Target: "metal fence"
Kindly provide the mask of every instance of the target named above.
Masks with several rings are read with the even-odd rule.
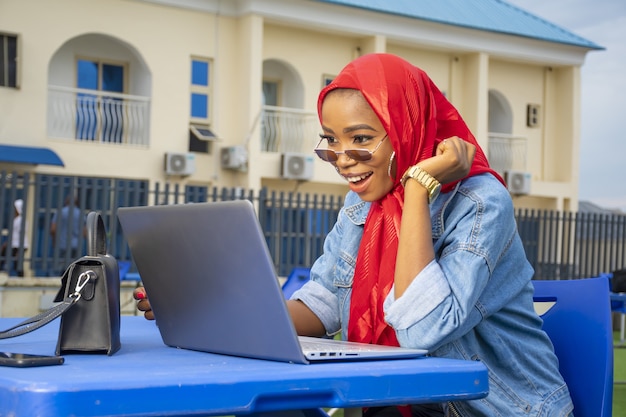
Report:
[[[13,232],[14,201],[21,198],[25,209],[21,224],[21,242],[16,254],[8,251],[0,256],[0,262],[13,274],[22,269],[31,270],[34,277],[58,276],[74,258],[70,240],[62,237],[74,235],[79,255],[85,252],[85,237],[82,229],[69,222],[57,225],[57,233],[53,237],[50,232],[54,217],[62,217],[67,198],[80,209],[82,221],[89,211],[100,211],[108,234],[109,252],[120,261],[133,261],[116,215],[118,207],[210,202],[240,199],[247,199],[254,203],[271,254],[278,274],[285,277],[295,267],[310,265],[322,252],[324,238],[334,224],[343,202],[343,196],[312,195],[296,193],[270,192],[264,189],[257,193],[239,188],[220,189],[201,186],[185,186],[155,183],[150,190],[148,181],[107,178],[75,177],[41,174],[20,176],[15,173],[0,172],[0,243],[9,240]],[[129,272],[135,272],[132,264]],[[17,268],[12,267],[17,260]]]
[[[8,250],[0,256],[0,261],[13,275],[22,268],[39,277],[57,276],[74,257],[70,240],[62,239],[62,235],[75,235],[79,254],[84,253],[85,243],[81,228],[69,223],[59,227],[54,237],[49,233],[54,217],[62,215],[65,201],[68,197],[79,207],[83,218],[90,211],[95,210],[101,213],[108,232],[110,253],[120,261],[127,263],[132,260],[116,215],[118,207],[191,203],[240,199],[247,199],[253,202],[278,274],[285,277],[294,267],[309,266],[322,253],[324,238],[334,224],[343,202],[343,196],[316,195],[297,193],[271,192],[264,189],[256,193],[238,188],[221,189],[195,185],[151,184],[147,181],[109,178],[80,177],[38,174],[34,175],[0,172],[0,244],[8,241],[13,232],[14,201],[22,198],[24,209],[19,247],[15,252]],[[626,266],[626,215],[526,210],[516,210],[518,227],[529,261],[535,267],[535,279],[567,279],[596,276],[602,273],[622,269]],[[135,271],[131,261],[130,273]]]
[[[516,211],[518,229],[524,245],[527,257],[535,269],[535,279],[562,279],[590,277],[622,269],[626,266],[626,215],[613,213],[595,213],[547,211],[520,209]]]

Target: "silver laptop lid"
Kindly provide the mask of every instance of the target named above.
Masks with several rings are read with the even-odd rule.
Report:
[[[176,347],[223,354],[299,363],[308,363],[301,349],[280,288],[264,237],[251,202],[244,200],[226,202],[122,208],[118,209],[118,216],[155,315],[158,327],[165,344]]]

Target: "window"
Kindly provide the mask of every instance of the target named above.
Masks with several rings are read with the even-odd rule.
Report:
[[[192,58],[191,65],[191,92],[190,97],[191,101],[190,112],[190,116],[193,123],[210,125],[211,117],[211,78],[210,63],[208,59]]]
[[[123,65],[90,59],[77,59],[77,87],[81,88],[119,93],[124,93],[124,67]]]
[[[204,186],[186,185],[185,188],[185,203],[198,203],[207,202],[209,193],[208,187]]]
[[[217,138],[214,132],[213,132],[207,127],[195,125],[191,125],[190,129],[194,136],[200,140],[210,141],[211,140],[216,140]]]
[[[125,65],[116,63],[106,62],[96,59],[79,58],[76,65],[76,84],[79,89],[93,90],[95,94],[81,93],[77,94],[76,128],[76,138],[84,140],[97,140],[103,142],[121,143],[123,139],[125,122],[123,116],[125,112],[124,102],[120,96],[125,91]],[[103,92],[109,92],[114,94],[108,95]]]
[[[210,60],[201,58],[191,58],[191,80],[190,103],[190,115],[189,152],[211,153],[211,142],[217,139],[216,134],[210,129],[211,117],[211,89],[212,85],[211,78],[211,64]]]
[[[192,124],[190,127],[189,142],[189,152],[211,153],[212,142],[218,140],[216,135],[208,126],[200,125],[196,125]]]
[[[17,52],[18,48],[17,35],[0,34],[0,86],[16,88],[18,87],[17,72]]]
[[[280,102],[281,84],[279,80],[267,80],[267,79],[262,82],[263,95],[264,105],[275,106],[280,106]]]
[[[328,85],[334,80],[335,76],[333,75],[327,74],[323,74],[322,77],[322,88],[326,87]]]

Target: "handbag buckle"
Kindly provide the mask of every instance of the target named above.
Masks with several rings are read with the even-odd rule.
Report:
[[[74,292],[69,296],[76,299],[74,300],[77,301],[81,298],[81,292],[90,279],[97,279],[97,275],[93,271],[89,270],[80,274],[77,281]]]

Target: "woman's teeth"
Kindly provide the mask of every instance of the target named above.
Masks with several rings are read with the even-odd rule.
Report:
[[[365,179],[371,175],[372,175],[372,172],[368,172],[370,173],[362,174],[364,175],[346,177],[346,179],[348,182],[355,183]]]

